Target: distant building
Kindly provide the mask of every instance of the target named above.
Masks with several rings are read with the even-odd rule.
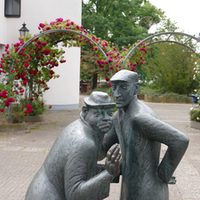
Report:
[[[25,21],[27,27],[30,31],[31,34],[35,34],[39,33],[38,27],[39,23],[44,22],[50,22],[50,21],[60,17],[64,19],[69,19],[73,21],[78,24],[81,24],[81,0],[61,0],[57,1],[53,0],[0,0],[0,55],[2,54],[5,44],[10,43],[8,44],[14,43],[18,40],[19,34],[19,30]],[[60,78],[50,81],[49,85],[50,89],[44,95],[45,103],[53,106],[53,109],[73,109],[78,107],[79,103],[79,91],[80,69],[80,48],[76,48],[72,48],[66,49],[66,58],[67,62],[58,67],[56,72],[60,75]]]

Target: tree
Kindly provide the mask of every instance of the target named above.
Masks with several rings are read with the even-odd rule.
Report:
[[[176,44],[166,43],[159,43],[161,44],[156,44],[154,48],[153,48],[148,52],[148,56],[147,63],[143,68],[143,69],[147,83],[151,83],[152,86],[155,87],[163,92],[172,92],[182,94],[190,94],[195,87],[196,83],[194,79],[196,73],[195,69],[197,57],[191,51],[184,47],[180,46]]]
[[[159,9],[152,5],[149,1],[143,0],[91,0],[85,1],[83,0],[82,23],[85,28],[90,32],[94,34],[99,37],[111,42],[120,47],[126,47],[135,43],[137,40],[142,39],[147,36],[149,28],[154,24],[156,24],[160,22],[163,16],[163,12]]]

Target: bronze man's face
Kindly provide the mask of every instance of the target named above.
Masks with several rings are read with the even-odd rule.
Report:
[[[85,120],[91,125],[93,129],[98,131],[104,133],[108,132],[111,128],[112,126],[112,118],[113,108],[109,107],[99,107],[95,108],[89,108],[87,115]]]
[[[112,84],[112,91],[113,95],[117,108],[123,108],[129,105],[129,104],[133,97],[136,93],[137,89],[137,85],[133,82],[121,81],[113,81]]]

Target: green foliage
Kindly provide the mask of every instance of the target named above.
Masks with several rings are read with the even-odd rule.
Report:
[[[46,109],[45,105],[44,107],[44,102],[41,100],[36,100],[38,101],[33,101],[32,103],[33,113],[32,111],[31,116],[36,116],[42,114]]]
[[[191,98],[184,94],[179,94],[171,92],[167,92],[163,93],[164,92],[158,89],[154,88],[153,88],[146,86],[141,86],[140,89],[139,94],[143,96],[147,95],[146,96],[148,100],[154,102],[177,103],[191,103]]]
[[[39,99],[31,100],[33,101],[27,100],[29,101],[25,100],[20,103],[26,105],[31,105],[32,112],[28,113],[29,116],[35,116],[40,115],[46,110],[46,106],[45,106],[43,101],[42,98],[37,98]]]
[[[161,95],[162,93],[162,92],[155,88],[146,86],[147,85],[143,86],[145,85],[141,86],[140,87],[139,92],[140,94],[144,94],[145,96],[145,94],[152,95]]]
[[[82,23],[84,27],[92,33],[99,37],[111,42],[120,47],[126,46],[126,47],[130,44],[134,44],[137,40],[142,39],[148,34],[148,31],[151,26],[160,22],[163,16],[163,12],[152,5],[149,1],[143,0],[93,0],[85,1],[83,0]]]
[[[91,51],[90,48],[86,47],[83,47],[81,50],[81,62],[80,73],[80,77],[81,81],[87,82],[91,82],[94,75],[94,74],[98,73],[97,57],[97,53],[95,56],[95,51]]]
[[[190,114],[191,120],[200,122],[200,107],[199,109],[197,108],[193,108],[190,112]]]
[[[175,22],[172,21],[165,16],[164,15],[163,19],[162,19],[157,27],[156,32],[173,32],[177,31],[178,27],[177,27]]]
[[[16,123],[20,123],[23,122],[24,118],[24,113],[21,105],[17,103],[13,103],[8,109],[9,109],[6,113],[6,115],[8,122]]]
[[[196,81],[196,85],[194,90],[193,93],[198,95],[199,97],[200,98],[200,55],[197,55],[198,59],[197,58],[195,65],[196,63],[195,69],[196,75],[195,73],[194,80]],[[200,104],[200,99],[199,100],[199,106]]]
[[[148,86],[156,88],[163,92],[171,92],[181,94],[189,94],[194,89],[196,85],[196,81],[194,78],[196,73],[195,69],[196,63],[197,58],[192,52],[185,48],[181,46],[174,44],[169,43],[156,44],[152,49],[148,51],[147,60],[147,64],[143,68],[145,76],[145,80]]]

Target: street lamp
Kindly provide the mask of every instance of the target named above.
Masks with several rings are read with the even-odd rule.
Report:
[[[20,37],[22,37],[22,38],[26,36],[26,35],[29,31],[29,29],[27,29],[25,22],[21,25],[23,26],[19,29]]]

